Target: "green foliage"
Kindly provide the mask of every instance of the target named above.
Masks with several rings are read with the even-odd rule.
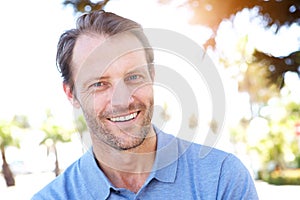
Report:
[[[300,185],[300,169],[289,169],[285,170],[277,170],[270,172],[261,172],[261,180],[263,180],[271,184],[278,185]]]
[[[288,115],[291,120],[295,121],[300,120],[300,107],[299,103],[294,102],[290,102],[290,103],[286,105],[286,110],[288,111]]]
[[[70,142],[71,140],[71,135],[76,131],[72,129],[67,129],[62,126],[56,122],[54,117],[50,111],[51,110],[47,110],[46,113],[46,118],[41,128],[41,129],[45,134],[44,139],[39,143],[47,146],[47,152],[48,154],[51,148],[54,152],[55,156],[55,168],[54,172],[57,177],[60,173],[60,169],[58,159],[57,143],[60,142],[64,143],[65,142]]]
[[[300,151],[299,153],[296,157],[295,159],[295,163],[297,168],[300,168]]]
[[[269,164],[270,162],[274,162],[277,167],[283,169],[289,166],[291,162],[287,158],[293,156],[295,161],[297,159],[297,155],[300,151],[298,144],[297,137],[295,131],[295,125],[300,121],[299,110],[300,104],[293,102],[289,102],[291,103],[281,105],[285,109],[285,114],[281,118],[277,119],[268,118],[269,124],[269,132],[266,137],[260,140],[260,141],[254,148],[259,154],[261,156],[262,160],[265,165]]]
[[[266,63],[256,59],[254,54],[255,50],[253,46],[249,42],[248,35],[241,35],[233,45],[233,52],[226,52],[226,46],[218,48],[219,52],[220,62],[230,73],[231,78],[237,81],[238,87],[239,92],[247,92],[249,95],[251,104],[266,104],[269,99],[275,96],[279,95],[282,78],[279,83],[274,83],[275,80],[269,79],[270,75],[270,72]]]
[[[15,138],[12,136],[12,132],[13,126],[14,126],[12,122],[2,121],[0,121],[0,147],[3,148],[7,147],[8,146],[12,146],[19,147],[19,140]]]
[[[232,143],[237,143],[241,142],[246,144],[251,153],[256,153],[260,160],[261,165],[261,170],[266,171],[259,176],[264,176],[265,181],[270,179],[270,182],[284,182],[280,176],[269,177],[269,173],[275,169],[280,170],[284,170],[290,168],[295,168],[300,167],[300,138],[296,134],[296,126],[300,121],[300,102],[294,98],[291,92],[286,85],[283,89],[284,89],[280,96],[273,98],[266,104],[260,108],[259,117],[265,124],[264,131],[260,131],[261,127],[254,127],[260,124],[251,124],[256,117],[254,117],[248,121],[246,120],[241,120],[240,124],[231,130]],[[247,141],[250,137],[256,137],[255,143]],[[252,131],[248,131],[252,129]]]
[[[67,129],[56,123],[54,118],[50,111],[47,111],[46,115],[46,119],[42,125],[41,130],[45,133],[45,137],[44,138],[40,143],[41,144],[46,144],[47,146],[56,145],[58,141],[59,142],[70,142],[71,140],[71,134],[75,132],[73,129]]]
[[[65,129],[58,125],[45,123],[41,130],[46,134],[45,138],[39,143],[42,144],[47,144],[47,141],[51,140],[55,145],[58,142],[71,142],[70,135],[72,132],[66,129]]]
[[[285,168],[286,162],[285,158],[285,154],[291,152],[291,147],[285,136],[281,129],[277,131],[279,132],[274,132],[270,131],[268,135],[263,139],[259,142],[255,148],[259,153],[261,157],[266,166],[268,163],[273,162],[275,163],[275,166],[279,166],[281,168]]]

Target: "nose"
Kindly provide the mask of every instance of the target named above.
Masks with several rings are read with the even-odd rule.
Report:
[[[119,81],[114,88],[113,94],[112,95],[111,102],[112,106],[127,106],[133,101],[132,94],[132,90],[123,82],[125,81]]]

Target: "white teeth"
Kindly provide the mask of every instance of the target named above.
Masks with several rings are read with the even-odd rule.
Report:
[[[117,117],[111,118],[110,119],[111,121],[116,122],[121,122],[128,121],[135,118],[137,116],[137,112],[131,114],[130,115]]]

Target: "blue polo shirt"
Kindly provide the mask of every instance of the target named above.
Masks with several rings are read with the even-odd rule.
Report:
[[[114,199],[118,200],[127,199],[140,199],[145,200],[156,199],[154,200],[179,199],[226,200],[234,200],[239,199],[254,200],[258,199],[255,187],[251,176],[248,171],[238,158],[231,154],[212,148],[192,143],[182,140],[158,130],[156,130],[157,138],[157,151],[153,169],[143,186],[136,194],[124,188],[116,188],[107,178],[98,166],[92,151],[87,152],[78,160],[70,166],[59,176],[44,188],[33,196],[32,200],[39,200],[43,199],[52,200],[87,200],[92,199],[96,200]]]

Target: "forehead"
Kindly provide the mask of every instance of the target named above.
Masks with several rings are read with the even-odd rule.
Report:
[[[82,34],[84,35],[80,35],[77,39],[73,50],[72,61],[72,65],[76,67],[82,65],[92,52],[99,46],[106,41],[104,35],[86,34]]]
[[[72,71],[73,77],[77,82],[79,78],[80,79],[85,79],[87,75],[95,74],[99,75],[103,74],[106,69],[117,60],[125,55],[130,55],[134,54],[130,60],[146,59],[145,52],[143,47],[140,41],[132,34],[127,32],[125,33],[119,34],[109,37],[105,35],[93,34],[84,34],[79,37],[76,42],[73,50],[72,65]]]
[[[99,60],[101,57],[102,61],[110,61],[120,56],[132,51],[139,49],[143,49],[141,42],[132,33],[128,32],[124,32],[111,36],[89,33],[80,35],[76,41],[73,51],[72,62],[75,66],[79,66],[84,64],[92,60],[95,55]]]

